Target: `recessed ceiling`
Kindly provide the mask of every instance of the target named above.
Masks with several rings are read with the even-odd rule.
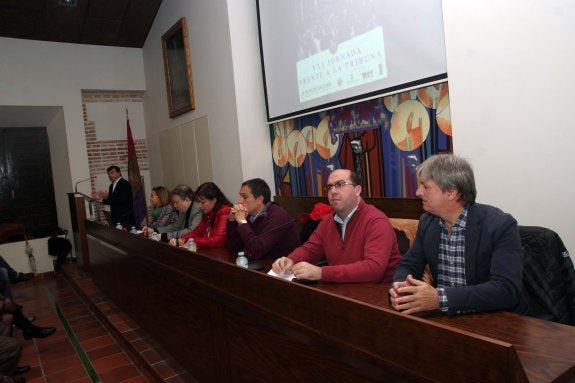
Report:
[[[60,42],[112,46],[142,48],[162,0],[7,0],[0,0],[0,37]]]

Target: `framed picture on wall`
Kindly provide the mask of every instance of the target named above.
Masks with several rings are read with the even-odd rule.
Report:
[[[181,17],[162,37],[162,43],[166,84],[170,119],[184,113],[195,109],[195,101],[192,76],[190,55],[188,43],[188,37],[185,17]]]

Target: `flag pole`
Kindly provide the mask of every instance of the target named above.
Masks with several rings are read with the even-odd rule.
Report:
[[[146,205],[146,210],[145,219],[146,227],[150,226],[149,225],[148,220],[148,212],[147,207]],[[144,176],[140,176],[142,188],[142,190],[146,191],[145,190]],[[153,209],[153,206],[150,208]]]
[[[145,220],[147,226],[147,209],[143,186],[143,181],[140,172],[137,158],[137,154],[135,144],[130,126],[128,111],[126,107],[126,112],[128,144],[128,166],[129,180],[132,187],[132,198],[135,222],[138,226]]]

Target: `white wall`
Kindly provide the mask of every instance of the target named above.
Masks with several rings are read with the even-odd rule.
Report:
[[[150,170],[154,186],[163,183],[159,137],[161,132],[205,116],[208,120],[214,180],[232,201],[236,200],[241,182],[246,178],[258,176],[264,178],[273,186],[272,164],[269,135],[265,121],[265,109],[257,43],[257,20],[254,1],[250,0],[233,0],[229,6],[227,0],[195,1],[181,2],[171,1],[162,3],[143,49],[146,78],[145,108]],[[161,45],[161,36],[182,16],[186,17],[189,39],[196,104],[196,109],[173,119],[169,119]],[[238,52],[233,44],[242,44]],[[237,41],[246,38],[248,42]],[[230,23],[234,27],[231,33]]]
[[[25,251],[26,247],[25,241],[0,244],[0,253],[3,257],[14,270],[25,273],[32,272],[28,255]],[[33,254],[36,266],[36,273],[44,273],[54,271],[53,262],[57,258],[48,254],[48,238],[41,238],[29,240],[29,244],[33,250]]]
[[[68,198],[66,193],[73,191],[70,171],[62,171],[70,168],[69,151],[67,144],[64,114],[63,107],[58,107],[59,111],[50,122],[47,126],[47,132],[49,140],[52,174],[59,226],[66,229],[71,233],[71,218],[68,206]]]
[[[454,152],[469,159],[475,170],[479,201],[495,205],[514,215],[521,225],[545,226],[557,231],[575,260],[575,233],[571,221],[575,212],[575,201],[570,194],[574,185],[572,148],[575,137],[575,127],[572,122],[575,57],[575,3],[565,0],[536,1],[532,0],[477,1],[443,0],[443,6],[452,121],[454,138]]]
[[[61,193],[71,191],[75,182],[89,177],[89,171],[84,130],[81,89],[116,90],[143,90],[145,84],[141,49],[106,47],[0,38],[0,106],[56,106],[62,108],[64,114],[56,116],[48,128],[51,152],[59,158],[52,159],[55,187],[58,219],[62,226],[71,231],[67,196]],[[71,148],[67,153],[61,151],[64,147]]]
[[[230,31],[231,38],[235,85],[236,100],[240,140],[239,144],[242,149],[242,169],[245,180],[258,177],[264,179],[270,186],[274,195],[274,188],[273,163],[269,130],[267,124],[264,89],[261,64],[257,20],[257,6],[255,1],[247,0],[242,1],[234,0],[227,0],[229,9]]]

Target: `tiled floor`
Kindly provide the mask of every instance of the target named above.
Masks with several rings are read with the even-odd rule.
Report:
[[[25,374],[27,382],[40,382],[61,383],[68,382],[81,383],[85,382],[136,383],[150,382],[139,370],[99,319],[80,298],[63,276],[57,277],[37,278],[13,286],[14,300],[24,306],[24,314],[37,316],[35,325],[56,327],[57,331],[46,339],[23,340],[22,331],[16,330],[13,336],[23,341],[23,355],[18,365],[31,365],[31,371]],[[121,313],[115,312],[116,316],[121,317]]]

